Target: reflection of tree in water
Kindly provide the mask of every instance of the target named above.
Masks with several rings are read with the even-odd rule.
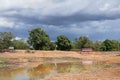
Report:
[[[84,65],[79,62],[75,62],[77,63],[61,63],[57,64],[57,72],[60,73],[77,73],[85,70],[89,70],[95,68],[97,66],[95,65]]]
[[[43,77],[50,74],[54,69],[55,71],[55,65],[53,64],[43,64],[39,65],[39,66],[32,69],[28,71],[30,77],[33,79],[36,77]]]
[[[81,65],[79,65],[75,63],[49,63],[47,64],[42,64],[37,67],[34,68],[28,71],[29,75],[32,79],[36,79],[36,77],[43,78],[51,74],[53,73],[51,72],[55,72],[54,71],[58,73],[68,73],[73,71],[74,73],[74,71],[77,72],[80,66]]]
[[[79,65],[75,63],[61,63],[57,64],[58,68],[57,66],[57,72],[60,73],[65,73],[74,72],[78,71],[78,70],[80,66],[81,65]]]
[[[87,70],[95,69],[100,68],[102,68],[111,67],[102,63],[104,62],[100,62],[95,64],[96,63],[89,65],[85,65],[81,63],[83,62],[67,62],[69,63],[65,62],[67,63],[48,63],[42,64],[38,66],[31,69],[25,68],[11,69],[7,69],[7,70],[2,68],[1,70],[0,68],[0,80],[14,80],[14,78],[16,78],[18,74],[22,75],[23,79],[25,74],[26,74],[25,78],[26,80],[26,75],[28,78],[27,79],[30,78],[30,80],[34,80],[41,79],[41,78],[44,79],[45,77],[49,77],[50,76],[59,73],[57,74],[62,73],[76,73]],[[27,70],[27,74],[26,72]],[[16,80],[18,80],[17,78]]]
[[[62,73],[77,73],[85,70],[89,70],[95,68],[93,67],[97,67],[97,65],[84,65],[80,62],[72,62],[74,63],[70,62],[66,63],[68,62],[64,63],[49,63],[41,64],[38,66],[28,70],[28,72],[27,72],[31,80],[42,79],[46,78],[44,77],[49,77],[50,76],[59,73],[57,74]]]
[[[58,66],[57,69],[58,73],[70,72],[71,68],[71,67],[70,63],[60,63],[56,66]]]

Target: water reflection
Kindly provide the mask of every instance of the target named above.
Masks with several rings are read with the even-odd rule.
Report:
[[[47,63],[41,64],[36,67],[29,68],[27,67],[15,69],[7,70],[9,69],[5,70],[7,69],[0,69],[0,80],[34,80],[47,78],[53,75],[61,73],[78,73],[85,70],[88,70],[100,68],[109,67],[109,66],[102,65],[102,66],[98,64],[97,65],[95,64],[91,64],[90,65],[91,61],[86,61],[82,62],[82,61],[80,62],[71,62],[55,63]],[[82,64],[84,63],[89,63],[88,65]]]
[[[31,79],[42,78],[44,78],[49,75],[52,74],[52,73],[55,69],[55,65],[53,64],[42,64],[40,65],[29,70],[28,69],[28,73]]]
[[[28,69],[28,73],[31,79],[32,78],[33,79],[40,78],[38,79],[42,78],[46,78],[52,75],[62,73],[78,73],[84,70],[87,70],[94,69],[94,67],[98,67],[97,66],[90,64],[92,65],[84,65],[79,62],[73,62],[75,63],[71,62],[73,63],[50,63],[40,64],[40,65],[29,70]]]
[[[16,79],[14,78],[18,78],[16,77],[21,74],[24,75],[26,73],[24,71],[26,70],[22,68],[18,68],[18,69],[11,70],[5,69],[4,70],[0,69],[0,80],[18,80],[20,78]]]

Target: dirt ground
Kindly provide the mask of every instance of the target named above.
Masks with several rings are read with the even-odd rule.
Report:
[[[99,70],[95,71],[97,70],[93,71],[85,71],[78,74],[59,74],[51,77],[48,79],[44,79],[47,80],[120,80],[120,68],[111,68],[107,69]]]
[[[37,51],[29,52],[29,53],[24,50],[18,50],[13,53],[5,52],[7,53],[0,53],[0,58],[11,58],[9,59],[13,58],[13,59],[17,58],[17,61],[12,61],[15,62],[27,62],[26,58],[35,58],[48,57],[52,58],[50,57],[56,58],[56,57],[60,58],[65,57],[71,57],[75,58],[88,59],[100,61],[106,62],[104,63],[109,64],[116,64],[120,65],[120,52],[95,52],[87,53],[83,53],[72,51]],[[43,80],[120,80],[120,67],[116,67],[114,68],[109,68],[97,70],[91,70],[82,72],[78,74],[79,73],[73,74],[58,74],[50,77],[46,79]]]

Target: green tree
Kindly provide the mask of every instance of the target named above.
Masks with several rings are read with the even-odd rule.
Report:
[[[0,32],[0,48],[3,49],[8,49],[9,46],[12,46],[12,40],[16,37],[10,32]]]
[[[113,49],[111,50],[115,51],[119,51],[119,46],[120,48],[119,41],[115,40],[112,40],[113,45]]]
[[[120,41],[118,41],[117,46],[119,52],[120,50]]]
[[[92,48],[96,51],[101,51],[102,42],[100,41],[95,41],[94,46],[93,44],[94,47]]]
[[[65,36],[63,35],[61,35],[57,37],[57,43],[56,41],[57,47],[57,49],[60,50],[70,50],[72,48],[72,44],[70,40]]]
[[[76,48],[78,49],[87,48],[92,48],[93,47],[93,43],[90,39],[89,41],[89,38],[85,36],[81,36],[78,40],[78,38],[75,39]]]
[[[14,48],[17,49],[29,49],[29,45],[28,47],[27,42],[26,44],[24,40],[14,40],[13,43]]]
[[[120,41],[117,42],[119,42],[118,47],[119,52],[120,50]]]
[[[51,42],[50,45],[50,50],[55,50],[56,49],[56,45],[55,42]]]
[[[117,49],[115,48],[117,44],[114,43],[116,42],[108,39],[106,39],[102,44],[102,50],[105,51],[113,51]]]
[[[2,40],[0,40],[0,49],[4,49],[4,45],[2,44],[4,44]]]
[[[33,30],[29,31],[29,34],[28,43],[33,46],[34,49],[39,50],[49,50],[50,48],[49,44],[50,46],[50,38],[49,37],[44,30],[41,30],[41,28],[34,28],[36,29],[31,29]]]

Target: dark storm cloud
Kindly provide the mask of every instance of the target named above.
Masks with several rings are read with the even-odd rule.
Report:
[[[118,13],[100,13],[98,14],[99,13],[94,14],[86,13],[83,11],[79,11],[73,14],[64,16],[65,15],[58,15],[60,14],[56,15],[58,14],[52,15],[41,15],[40,12],[36,13],[34,13],[36,12],[32,9],[29,10],[29,8],[27,12],[26,10],[27,9],[22,8],[16,9],[18,8],[12,8],[14,9],[9,9],[2,11],[0,11],[1,12],[0,16],[13,19],[14,21],[18,22],[18,21],[29,24],[37,24],[52,25],[67,25],[81,22],[90,21],[94,21],[109,20],[113,20],[118,19],[120,18],[120,14]],[[10,14],[11,12],[16,12],[11,14]],[[26,12],[24,12],[25,10]]]
[[[28,30],[29,30],[38,26],[39,26],[47,32],[53,38],[51,39],[55,39],[55,37],[61,34],[65,35],[72,39],[73,38],[84,35],[91,37],[93,39],[99,39],[108,38],[106,37],[118,39],[120,38],[115,36],[120,32],[119,22],[120,24],[120,0],[75,0],[11,0],[13,1],[7,0],[0,0],[0,3],[5,5],[0,5],[0,31],[9,31],[7,30],[14,32],[17,36],[22,37],[27,37],[28,35]],[[113,36],[109,36],[109,34],[112,32],[111,31],[115,34],[110,34]],[[98,32],[98,34],[100,35],[96,36]]]

